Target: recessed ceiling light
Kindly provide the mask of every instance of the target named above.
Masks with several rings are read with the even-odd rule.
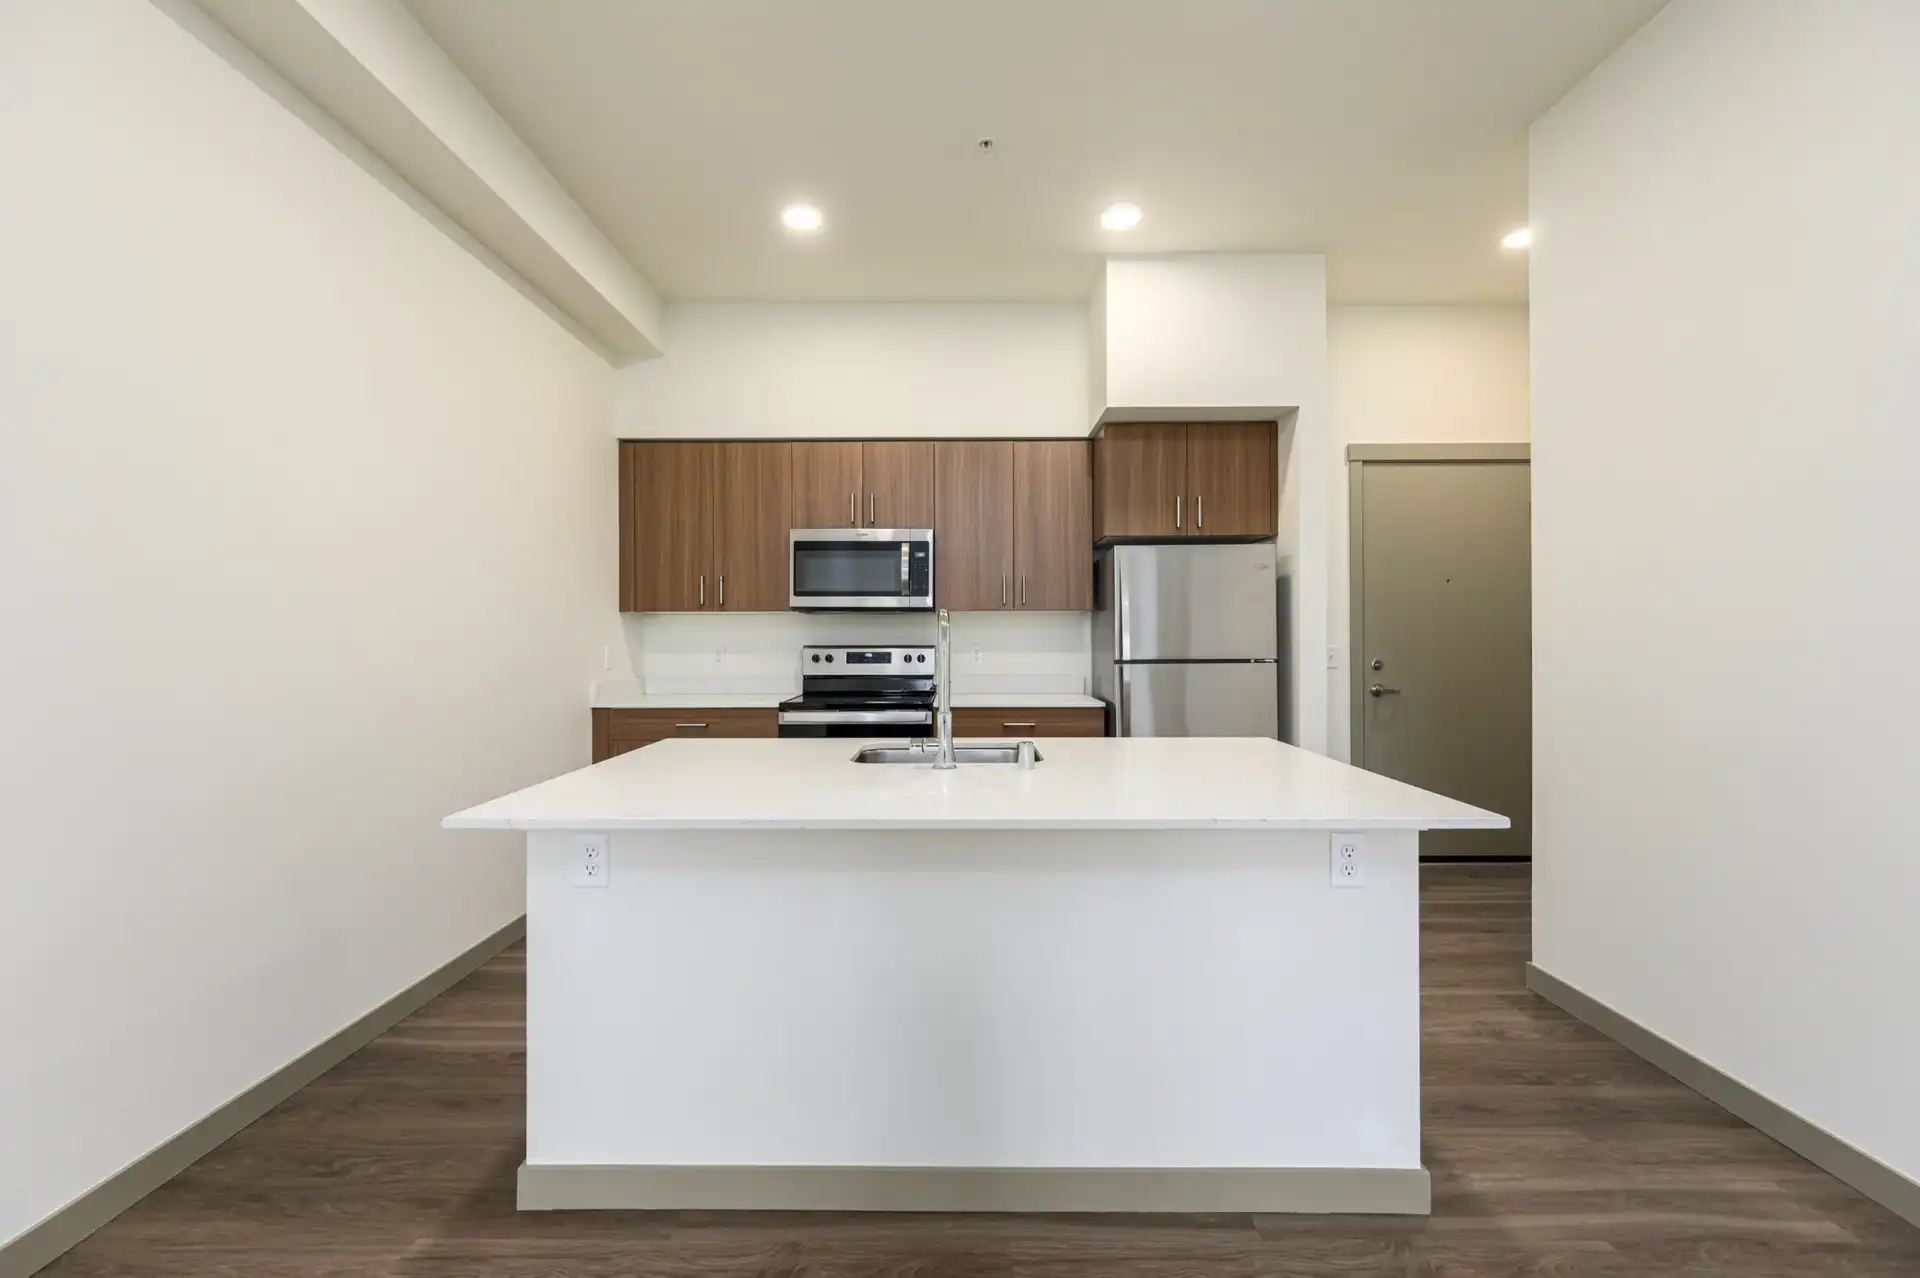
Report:
[[[1511,250],[1521,250],[1529,248],[1533,240],[1533,235],[1530,227],[1521,227],[1511,231],[1502,237],[1501,243],[1502,247]]]
[[[807,204],[793,204],[783,208],[780,215],[782,223],[790,230],[801,232],[816,232],[822,228],[824,221],[822,213],[818,207]]]
[[[1142,211],[1137,205],[1127,202],[1120,202],[1109,206],[1103,211],[1100,218],[1101,224],[1105,229],[1116,231],[1129,229],[1139,224],[1142,218]]]

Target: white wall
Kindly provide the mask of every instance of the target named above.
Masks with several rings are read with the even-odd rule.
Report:
[[[1105,409],[1231,409],[1261,407],[1311,407],[1316,414],[1324,407],[1326,306],[1324,258],[1314,255],[1195,254],[1109,258],[1103,283],[1106,319],[1101,345],[1105,360]]]
[[[1083,436],[1089,432],[1087,308],[1073,303],[948,304],[674,304],[665,308],[666,355],[620,373],[614,429],[623,438]]]
[[[791,695],[800,689],[799,648],[804,645],[934,644],[934,619],[927,614],[735,613],[625,614],[624,619],[632,680],[612,679],[608,683],[635,684],[649,694]],[[952,615],[951,650],[955,664],[954,695],[1051,693],[1088,694],[1091,676],[1089,614],[1050,612],[961,612]]]
[[[1817,4],[1676,0],[1533,128],[1531,152],[1536,772],[1534,955],[1542,967],[1911,1178],[1920,1173],[1920,1016],[1915,1016],[1920,869],[1912,803],[1920,766],[1914,549],[1920,546],[1920,248],[1915,126],[1920,114],[1920,6],[1901,0]]]
[[[8,597],[0,639],[0,766],[7,802],[0,918],[0,1243],[19,1233],[515,916],[523,900],[517,840],[440,833],[440,815],[587,760],[587,691],[602,643],[619,642],[614,606],[614,446],[605,420],[613,373],[533,306],[177,26],[141,0],[14,0],[0,19],[0,548]]]
[[[1341,306],[1328,309],[1328,338],[1332,484],[1330,494],[1329,549],[1330,574],[1328,644],[1337,650],[1340,668],[1328,670],[1329,753],[1342,760],[1351,758],[1351,710],[1346,662],[1350,661],[1350,581],[1347,446],[1356,443],[1466,442],[1526,442],[1528,438],[1528,317],[1525,305],[1478,305],[1470,306]]]

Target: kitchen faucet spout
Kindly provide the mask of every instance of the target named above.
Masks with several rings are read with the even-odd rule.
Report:
[[[951,681],[950,622],[948,610],[943,608],[938,611],[936,666],[937,694],[936,727],[938,738],[938,748],[933,767],[937,770],[951,770],[956,768],[954,749],[951,703]]]

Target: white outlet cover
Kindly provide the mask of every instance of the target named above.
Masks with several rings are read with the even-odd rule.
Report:
[[[573,882],[576,887],[604,888],[610,884],[610,837],[603,833],[584,833],[575,835],[575,850]]]
[[[1330,837],[1330,882],[1334,888],[1359,888],[1365,885],[1366,842],[1364,834],[1359,832],[1333,832]]]

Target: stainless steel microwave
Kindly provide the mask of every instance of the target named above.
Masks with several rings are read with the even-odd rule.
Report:
[[[927,529],[832,528],[791,530],[790,607],[797,610],[927,610],[933,607],[933,530]]]

